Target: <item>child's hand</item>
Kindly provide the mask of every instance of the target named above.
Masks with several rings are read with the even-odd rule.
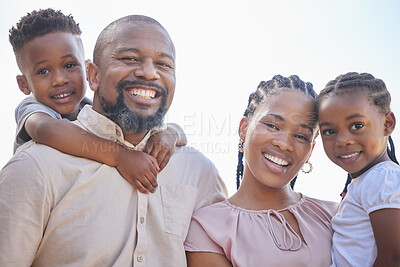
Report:
[[[169,161],[169,160],[175,151],[176,144],[178,140],[177,132],[174,129],[168,128],[166,130],[160,131],[152,135],[148,141],[144,150],[147,153],[157,159],[158,164],[160,167],[160,171],[162,171]]]
[[[158,185],[157,182],[157,175],[160,169],[155,158],[143,152],[124,149],[119,154],[116,167],[120,174],[131,184],[136,186],[139,191],[146,194],[150,192],[154,193]]]

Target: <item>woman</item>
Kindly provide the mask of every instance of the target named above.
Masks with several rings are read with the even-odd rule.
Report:
[[[200,209],[194,213],[185,245],[189,266],[318,266],[329,266],[331,262],[330,258],[332,231],[330,221],[337,209],[337,203],[310,198],[292,190],[290,183],[305,164],[310,166],[308,173],[312,168],[308,161],[314,146],[317,133],[317,96],[310,83],[305,83],[294,75],[286,78],[276,74],[272,80],[260,83],[256,92],[250,95],[248,106],[240,123],[239,130],[240,141],[239,150],[238,181],[243,176],[241,185],[236,193],[229,199]],[[244,167],[241,160],[244,154]]]

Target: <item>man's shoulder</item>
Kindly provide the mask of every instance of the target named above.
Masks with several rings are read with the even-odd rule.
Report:
[[[201,164],[208,165],[214,165],[209,158],[205,156],[202,152],[198,151],[196,148],[189,146],[184,146],[176,148],[176,149],[172,159],[185,162],[185,164],[193,164],[197,165]]]

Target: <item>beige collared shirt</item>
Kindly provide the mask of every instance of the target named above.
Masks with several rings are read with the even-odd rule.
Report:
[[[193,210],[211,203],[223,200],[227,195],[225,186],[213,164],[199,152],[189,147],[178,148],[167,166],[158,176],[159,187],[155,193],[147,195],[141,194],[124,179],[120,175],[116,169],[97,162],[64,154],[49,147],[30,141],[21,147],[0,173],[0,266],[167,266],[186,266],[185,252],[183,246]],[[121,129],[113,122],[92,110],[90,106],[85,106],[78,118],[76,124],[101,137],[118,142],[132,148],[141,150],[147,141],[149,134],[135,147],[125,141]],[[113,149],[103,147],[97,149]]]

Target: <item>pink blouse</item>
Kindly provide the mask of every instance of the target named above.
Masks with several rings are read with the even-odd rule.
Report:
[[[233,266],[248,266],[252,267],[259,266],[295,266],[318,267],[331,266],[331,244],[333,231],[330,223],[332,216],[337,212],[338,203],[310,198],[302,195],[299,202],[279,211],[272,210],[247,210],[233,205],[226,200],[202,208],[194,212],[185,244],[185,250],[193,252],[212,252],[224,255],[232,262]],[[280,211],[288,210],[295,216],[304,239],[305,243],[301,239],[291,228]]]

